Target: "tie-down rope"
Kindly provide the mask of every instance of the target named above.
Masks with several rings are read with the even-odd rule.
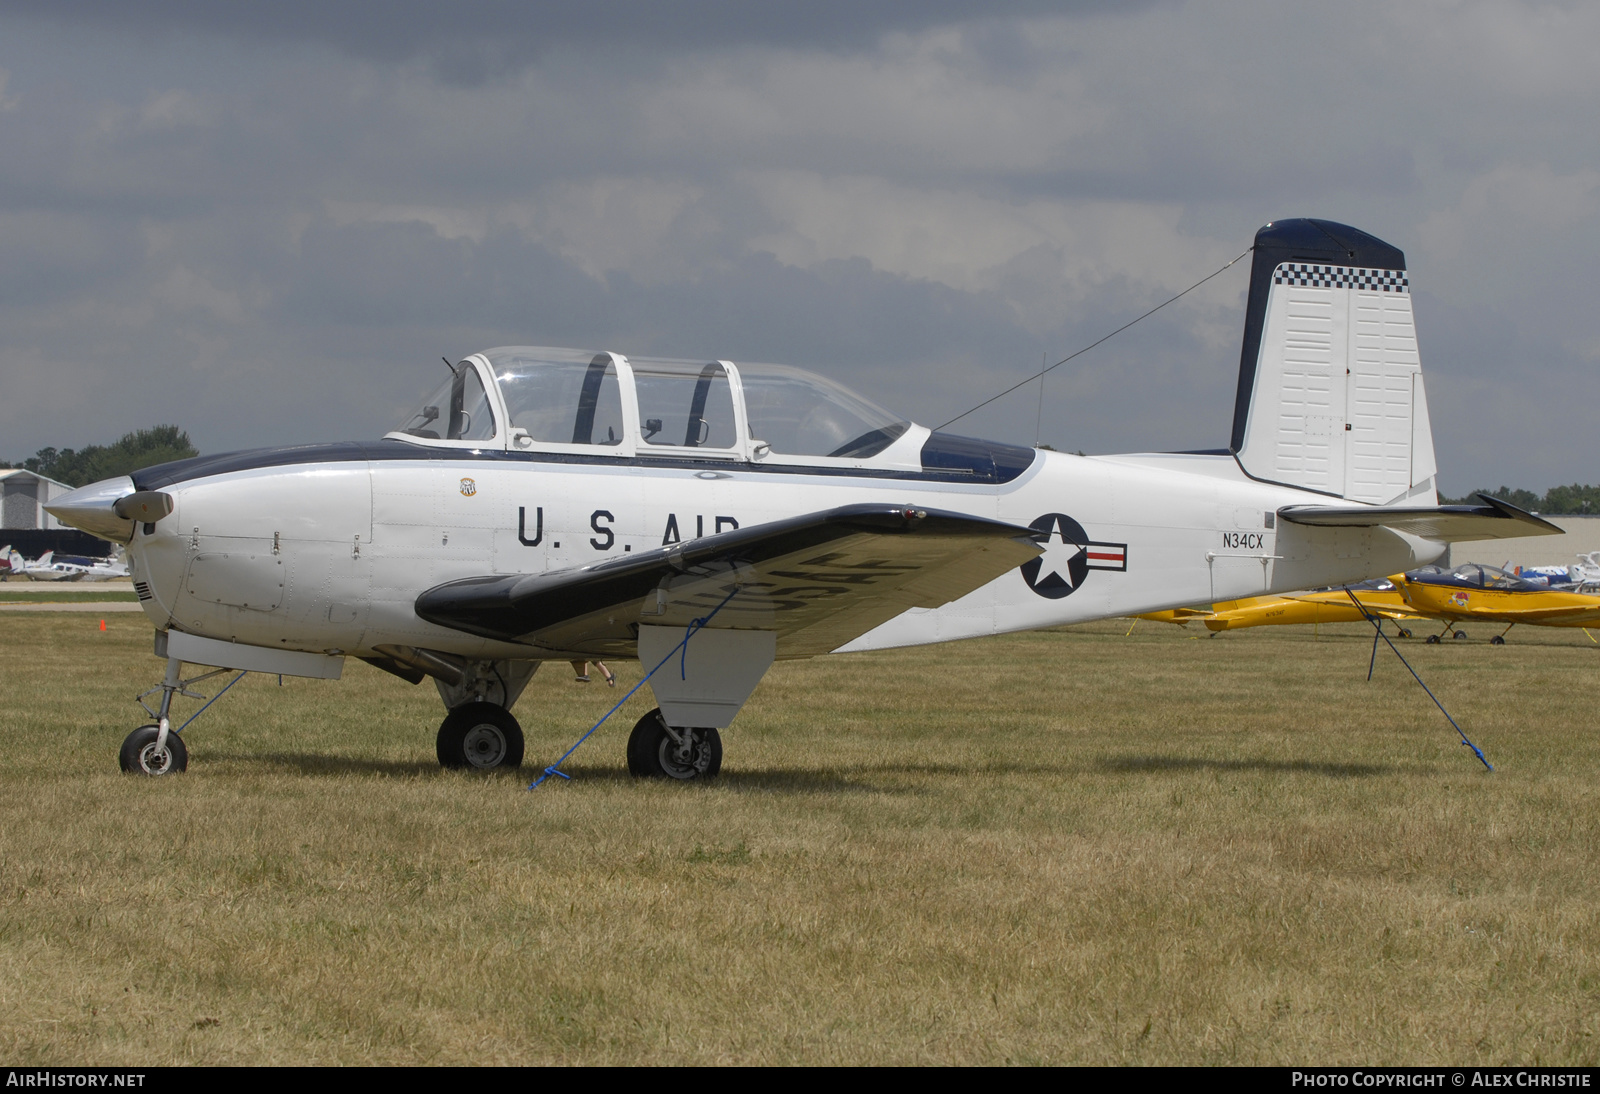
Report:
[[[1375,636],[1368,678],[1370,682],[1375,662],[1378,640],[1381,638],[1395,654],[1461,737],[1461,743],[1471,749],[1488,770],[1494,770],[1482,751],[1470,740],[1413,668],[1382,630],[1380,617],[1375,613],[1370,613],[1357,599],[1352,591],[1346,586],[1345,591],[1360,613],[1375,626]]]
[[[736,587],[706,616],[691,620],[686,628],[684,638],[675,646],[589,730],[584,734],[553,764],[543,769],[543,774],[526,788],[531,791],[551,776],[555,775],[570,781],[572,776],[560,770],[560,766],[661,668],[676,654],[682,651],[680,666],[681,678],[686,680],[686,661],[687,645],[694,634],[705,627],[711,620],[738,592],[740,588]]]

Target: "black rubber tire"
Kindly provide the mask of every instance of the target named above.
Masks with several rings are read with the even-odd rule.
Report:
[[[1435,634],[1429,634],[1426,640],[1426,644],[1439,644],[1441,640],[1439,635]]]
[[[490,703],[473,701],[449,712],[438,730],[436,746],[439,763],[447,769],[490,770],[519,768],[523,760],[525,743],[520,725],[507,709]]]
[[[1491,645],[1505,645],[1505,637],[1498,635],[1492,636],[1489,641]]]
[[[1409,639],[1413,637],[1413,632],[1409,629],[1405,628],[1401,628],[1398,632],[1399,637],[1406,639]]]
[[[1468,638],[1466,632],[1458,630],[1453,633],[1453,638],[1457,640],[1464,640]]]
[[[702,728],[683,731],[691,734],[691,758],[686,764],[676,758],[677,746],[668,732],[658,708],[649,712],[637,722],[628,740],[627,759],[630,775],[641,778],[659,778],[687,781],[715,778],[720,771],[723,750],[719,732],[715,729]]]
[[[159,726],[147,725],[134,730],[123,742],[118,756],[122,772],[155,777],[186,772],[188,758],[186,746],[177,733],[169,732],[164,750],[165,758],[158,758],[154,752],[154,746],[159,736]]]

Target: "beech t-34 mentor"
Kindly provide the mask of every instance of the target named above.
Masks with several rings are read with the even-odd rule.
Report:
[[[1433,562],[1449,542],[1556,531],[1503,503],[1441,507],[1403,253],[1363,232],[1326,221],[1288,220],[1263,227],[1255,241],[1233,431],[1226,450],[1086,457],[951,436],[911,423],[824,378],[781,366],[639,358],[617,353],[504,347],[466,357],[404,427],[378,441],[268,449],[177,461],[85,487],[47,506],[60,521],[126,545],[136,589],[167,665],[156,722],[133,731],[121,750],[124,769],[155,774],[184,769],[188,752],[166,719],[185,664],[334,679],[351,655],[415,682],[432,676],[447,709],[436,743],[444,766],[497,768],[521,763],[523,735],[510,710],[541,662],[607,658],[662,662],[698,619],[706,623],[650,684],[659,706],[635,726],[626,753],[633,774],[691,779],[717,773],[726,729],[775,659],[938,642],[1363,580]]]

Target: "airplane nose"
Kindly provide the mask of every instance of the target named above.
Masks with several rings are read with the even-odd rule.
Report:
[[[171,513],[173,505],[170,495],[155,491],[138,491],[130,476],[120,476],[86,486],[55,499],[45,505],[45,510],[62,523],[114,542],[128,543],[132,538],[136,522],[154,522]]]

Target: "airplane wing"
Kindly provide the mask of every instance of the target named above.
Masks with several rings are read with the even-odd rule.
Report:
[[[1278,510],[1278,515],[1291,523],[1328,527],[1385,527],[1438,541],[1461,542],[1562,534],[1562,528],[1498,499],[1479,493],[1480,505],[1450,505],[1430,507],[1407,507],[1291,505]]]
[[[518,642],[552,652],[634,657],[639,625],[686,626],[722,605],[710,627],[776,631],[780,659],[825,654],[913,607],[936,607],[955,600],[1042,553],[1033,529],[948,512],[856,505],[708,536],[583,567],[530,575],[491,575],[450,581],[423,592],[416,601],[417,616],[439,625],[490,638]]]
[[[1361,609],[1367,613],[1396,621],[1414,620],[1427,618],[1402,601],[1392,592],[1386,595],[1394,599],[1387,602],[1373,599],[1357,589],[1355,595]],[[1348,607],[1352,606],[1348,594],[1342,589],[1313,593],[1286,594],[1284,599],[1305,603]]]
[[[1517,623],[1532,625],[1570,626],[1576,627],[1600,625],[1600,597],[1595,603],[1523,608],[1495,608],[1479,610],[1463,610],[1458,614],[1452,614],[1452,618],[1462,621],[1477,619],[1494,622]]]

